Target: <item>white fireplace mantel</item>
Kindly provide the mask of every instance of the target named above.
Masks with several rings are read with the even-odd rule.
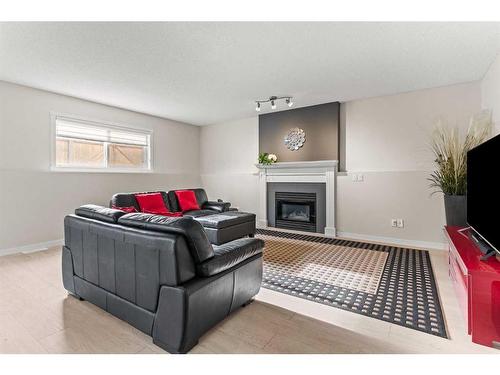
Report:
[[[267,182],[274,182],[305,183],[326,183],[326,218],[325,237],[336,237],[335,216],[336,176],[338,164],[338,160],[324,160],[322,161],[288,162],[279,162],[267,165],[261,164],[255,164],[259,171],[259,206],[257,216],[257,225],[260,229],[268,227],[267,214]]]

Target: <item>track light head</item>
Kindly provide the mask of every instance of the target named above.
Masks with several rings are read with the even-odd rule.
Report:
[[[277,102],[280,100],[285,100],[288,107],[292,107],[294,103],[292,101],[292,97],[290,96],[271,96],[267,99],[263,100],[255,100],[256,105],[255,110],[258,112],[262,111],[261,110],[261,104],[264,103],[270,103],[273,110],[277,108]]]

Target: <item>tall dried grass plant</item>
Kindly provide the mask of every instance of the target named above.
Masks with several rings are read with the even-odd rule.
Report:
[[[465,137],[461,137],[458,127],[451,127],[441,119],[437,121],[436,126],[431,136],[431,149],[435,157],[435,161],[437,169],[430,176],[429,181],[431,182],[430,187],[434,189],[434,193],[441,192],[447,195],[465,195],[467,190],[467,152],[482,143],[490,137],[491,133],[491,114],[488,112],[482,112],[481,114],[471,117],[470,122]]]

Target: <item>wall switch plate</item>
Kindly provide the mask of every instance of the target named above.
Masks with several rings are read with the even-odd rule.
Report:
[[[398,226],[397,219],[391,219],[391,225],[392,227],[396,227]]]
[[[399,228],[403,228],[404,226],[404,220],[402,219],[397,219],[397,227]]]
[[[355,182],[360,182],[364,181],[364,175],[362,174],[352,174],[352,181]]]

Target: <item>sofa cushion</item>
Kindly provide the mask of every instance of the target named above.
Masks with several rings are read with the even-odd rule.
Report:
[[[143,194],[160,193],[165,205],[169,211],[174,212],[174,211],[170,205],[168,197],[166,192],[162,191],[148,191],[146,192],[120,193],[114,194],[111,199],[110,203],[110,207],[114,206],[123,207],[127,207],[134,206],[138,212],[141,212],[141,209],[136,199],[135,194]]]
[[[122,211],[126,213],[130,213],[137,212],[137,208],[136,210],[135,206],[123,207],[119,207],[114,205],[110,208]]]
[[[213,249],[201,224],[189,217],[171,217],[142,213],[132,213],[123,215],[117,222],[123,225],[142,229],[168,233],[180,234],[185,237],[191,251],[191,255],[196,263],[200,263],[214,256]]]
[[[211,228],[220,229],[244,223],[249,222],[255,221],[255,214],[235,211],[231,211],[227,212],[215,214],[206,216],[196,217],[196,220],[201,223],[204,227]]]
[[[88,204],[80,207],[75,210],[75,214],[79,216],[111,223],[117,223],[118,219],[122,216],[126,214],[126,213],[120,210],[109,208],[104,207],[98,205]]]
[[[112,196],[110,203],[110,207],[116,206],[119,207],[128,207],[132,206],[135,207],[138,212],[140,212],[140,207],[133,193],[117,193]]]
[[[228,202],[224,202],[206,201],[202,208],[204,209],[211,210],[219,212],[223,212],[228,211],[232,203]]]
[[[158,192],[154,193],[138,193],[134,195],[140,207],[141,212],[153,214],[166,214],[170,213],[162,197],[161,193]]]
[[[194,192],[199,207],[202,207],[208,200],[207,195],[204,189],[200,188],[195,188],[193,189],[182,189],[185,190],[190,190]],[[167,193],[171,211],[181,211],[178,200],[176,194],[176,190],[172,190]]]
[[[189,211],[183,212],[183,215],[186,216],[195,218],[203,216],[211,215],[215,214],[213,210],[191,210],[193,211]]]
[[[258,254],[262,253],[264,246],[264,240],[253,238],[241,238],[218,246],[214,246],[214,255],[211,259],[207,260],[202,263],[197,265],[197,270],[198,274],[205,277],[212,276],[235,266],[249,258]]]
[[[178,190],[175,192],[181,211],[183,212],[195,210],[200,210],[200,207],[196,199],[195,193],[191,190]]]

